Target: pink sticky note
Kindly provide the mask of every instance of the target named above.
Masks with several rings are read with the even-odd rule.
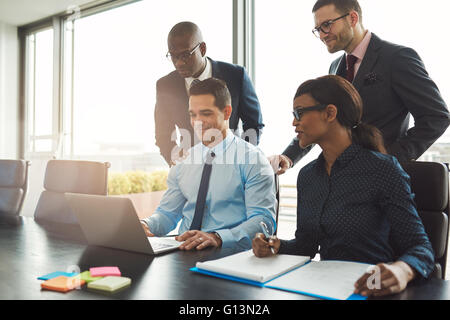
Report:
[[[94,268],[90,268],[91,277],[95,277],[114,276],[121,276],[121,273],[118,267],[92,267]]]

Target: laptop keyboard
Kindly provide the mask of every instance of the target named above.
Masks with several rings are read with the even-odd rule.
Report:
[[[151,242],[152,248],[155,250],[166,249],[164,248],[174,247],[174,245],[172,244],[168,244],[156,242]]]
[[[178,247],[182,243],[177,241],[172,238],[160,238],[148,237],[148,239],[154,251],[170,248]]]

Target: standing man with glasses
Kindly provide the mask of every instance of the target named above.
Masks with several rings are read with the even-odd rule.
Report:
[[[176,70],[157,81],[156,90],[155,125],[156,144],[160,149],[162,155],[170,166],[174,165],[176,161],[186,156],[186,151],[197,142],[193,129],[190,124],[188,109],[189,105],[188,92],[191,85],[197,82],[213,77],[224,80],[231,94],[233,109],[229,122],[229,127],[237,134],[239,120],[242,120],[243,131],[241,137],[252,144],[257,145],[264,126],[259,102],[252,83],[243,67],[210,59],[206,55],[206,44],[203,40],[201,32],[197,25],[191,22],[180,22],[173,27],[168,36],[168,52],[166,56],[173,64]],[[181,136],[179,144],[176,143],[177,137],[176,129],[177,127]]]
[[[345,51],[345,53],[331,64],[329,74],[342,76],[353,83],[364,101],[362,121],[375,126],[382,132],[388,153],[395,156],[401,161],[417,159],[443,134],[450,123],[450,115],[437,87],[428,74],[421,59],[413,49],[384,41],[362,25],[362,11],[357,0],[318,0],[313,8],[315,27],[312,31],[316,37],[324,43],[330,53]],[[311,148],[301,149],[298,144],[298,140],[294,139],[281,156],[270,156],[272,166],[281,174],[298,162]],[[414,117],[414,126],[408,130],[410,115]]]

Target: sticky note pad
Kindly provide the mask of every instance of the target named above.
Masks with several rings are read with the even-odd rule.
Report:
[[[42,283],[41,282],[41,287],[44,289],[61,292],[67,292],[85,284],[84,280],[63,276],[59,276],[55,278],[53,278]]]
[[[111,292],[113,292],[125,287],[131,284],[131,279],[126,277],[107,276],[99,280],[98,280],[88,283],[88,288],[93,289]]]
[[[98,280],[104,278],[102,277],[92,277],[90,271],[84,271],[78,275],[74,276],[74,278],[78,278],[85,281],[87,283]]]
[[[92,277],[96,277],[115,276],[121,276],[121,273],[118,267],[93,267],[95,268],[90,268],[90,272]]]
[[[51,273],[50,273],[43,276],[36,278],[39,280],[49,280],[60,276],[64,276],[69,277],[75,276],[79,273],[70,273],[58,271],[55,272]]]

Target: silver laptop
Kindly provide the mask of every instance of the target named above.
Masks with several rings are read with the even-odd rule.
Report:
[[[182,242],[177,241],[172,237],[147,237],[143,229],[131,200],[126,198],[82,194],[66,193],[65,196],[82,229],[89,244],[93,245],[132,251],[152,255],[178,249]]]

